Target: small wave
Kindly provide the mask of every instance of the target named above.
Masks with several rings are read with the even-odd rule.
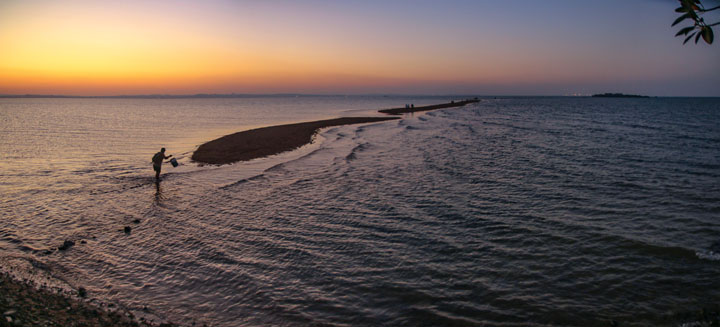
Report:
[[[273,172],[285,170],[286,162],[284,162],[272,166],[264,170],[264,172]]]
[[[696,136],[684,134],[676,136],[677,139],[699,141],[716,144],[714,143],[720,143],[720,138],[706,137]]]
[[[711,251],[698,251],[694,254],[700,259],[708,260],[713,261],[720,261],[720,253],[715,252]]]
[[[232,183],[219,187],[219,189],[224,190],[230,189],[230,188],[247,183],[256,180],[266,177],[265,176],[264,174],[260,174],[255,176],[243,179]]]
[[[275,173],[287,171],[287,168],[288,164],[299,161],[321,152],[325,150],[324,148],[320,148],[318,149],[312,151],[312,152],[305,154],[301,156],[288,161],[282,162],[274,165],[268,168],[263,171],[265,173]]]
[[[627,124],[625,125],[631,128],[643,129],[652,130],[662,130],[662,128],[658,127],[640,124]]]
[[[95,195],[115,193],[120,193],[135,189],[144,187],[155,184],[156,182],[154,178],[150,176],[146,177],[142,177],[132,176],[133,177],[121,178],[111,178],[107,180],[111,183],[101,185],[97,188],[89,190],[89,195]],[[168,173],[164,175],[163,179],[168,179],[173,173]],[[113,181],[120,181],[124,183],[112,184]]]
[[[691,249],[679,246],[653,244],[645,241],[629,238],[621,235],[609,234],[601,234],[603,239],[610,244],[616,244],[618,247],[638,252],[657,257],[676,258],[682,258],[687,259],[692,258],[696,258],[696,252]]]
[[[370,143],[361,143],[353,148],[350,153],[345,157],[346,161],[350,161],[355,159],[357,158],[357,154],[366,150],[370,147]]]

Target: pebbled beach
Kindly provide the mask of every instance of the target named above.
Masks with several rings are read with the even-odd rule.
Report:
[[[84,299],[85,294],[82,288],[81,294],[73,296],[48,288],[40,288],[28,282],[19,281],[4,273],[0,273],[0,319],[0,326],[103,326],[126,327],[178,327],[171,323],[155,323],[143,320],[138,320],[132,315],[121,310],[110,310],[91,304],[89,299]]]

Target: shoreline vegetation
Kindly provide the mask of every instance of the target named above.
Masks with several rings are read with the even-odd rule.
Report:
[[[398,119],[401,117],[346,117],[340,118],[266,127],[239,132],[221,137],[200,145],[190,158],[194,161],[203,164],[223,165],[242,161],[246,161],[269,156],[296,149],[311,142],[314,135],[322,128],[344,125],[367,123]],[[477,98],[427,106],[395,108],[379,110],[380,113],[397,116],[402,114],[463,106],[472,103],[480,102]]]

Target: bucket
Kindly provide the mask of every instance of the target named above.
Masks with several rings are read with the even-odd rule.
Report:
[[[177,167],[179,165],[176,159],[174,158],[173,157],[170,161],[170,163],[171,163],[173,167]]]

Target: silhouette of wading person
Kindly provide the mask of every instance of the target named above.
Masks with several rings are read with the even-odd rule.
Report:
[[[152,160],[153,164],[153,169],[154,169],[156,173],[155,178],[156,176],[156,181],[159,181],[163,160],[172,157],[172,155],[166,156],[165,155],[165,148],[161,148],[160,152],[157,153],[153,156]]]

